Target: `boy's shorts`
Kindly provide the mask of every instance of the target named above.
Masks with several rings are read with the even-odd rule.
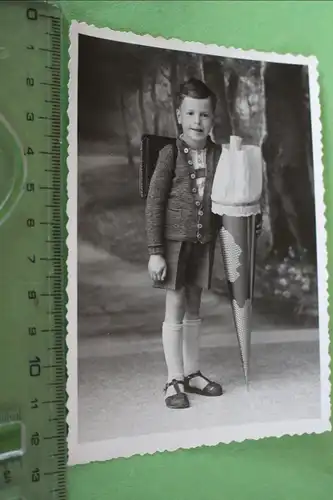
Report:
[[[182,242],[167,240],[165,243],[165,256],[167,267],[166,277],[164,281],[153,281],[153,287],[177,290],[187,285],[197,286],[204,289],[209,289],[211,286],[212,266],[213,268],[215,245],[213,241],[205,244],[188,242]]]

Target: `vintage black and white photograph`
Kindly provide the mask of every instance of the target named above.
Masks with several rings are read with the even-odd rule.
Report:
[[[316,59],[312,57],[260,53],[117,32],[74,22],[71,28],[69,102],[68,209],[68,370],[70,463],[78,463],[250,439],[318,432],[330,430],[329,373],[325,216],[319,94]]]

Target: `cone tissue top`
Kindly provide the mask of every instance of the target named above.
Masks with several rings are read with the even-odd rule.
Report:
[[[222,152],[217,167],[212,188],[212,212],[219,215],[240,216],[246,216],[255,214],[260,212],[260,202],[263,186],[263,165],[261,149],[259,146],[249,145],[243,145],[241,137],[231,136],[229,145],[223,145]]]

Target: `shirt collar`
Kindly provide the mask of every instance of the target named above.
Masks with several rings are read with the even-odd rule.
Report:
[[[183,150],[186,148],[190,150],[191,149],[184,140],[182,135],[181,133],[177,139],[177,147]],[[208,135],[207,139],[206,146],[204,149],[208,150],[212,147],[213,143],[210,137]]]

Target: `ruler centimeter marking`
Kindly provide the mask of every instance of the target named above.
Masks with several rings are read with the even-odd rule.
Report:
[[[22,94],[13,98],[22,99],[24,129],[20,134],[28,167],[23,194],[19,203],[22,208],[16,219],[15,231],[20,214],[24,245],[24,278],[17,282],[17,304],[22,307],[22,346],[25,350],[26,362],[22,369],[23,394],[17,404],[18,410],[3,412],[3,420],[22,422],[23,434],[23,452],[12,458],[0,463],[0,500],[66,500],[66,475],[67,453],[65,345],[64,239],[63,235],[64,225],[61,159],[61,17],[58,10],[45,4],[35,2],[9,3],[0,6],[0,17],[3,12],[16,20],[16,31],[21,43],[19,64],[24,67],[24,78],[20,73]],[[5,407],[0,397],[0,412]],[[10,227],[12,217],[4,223]]]

